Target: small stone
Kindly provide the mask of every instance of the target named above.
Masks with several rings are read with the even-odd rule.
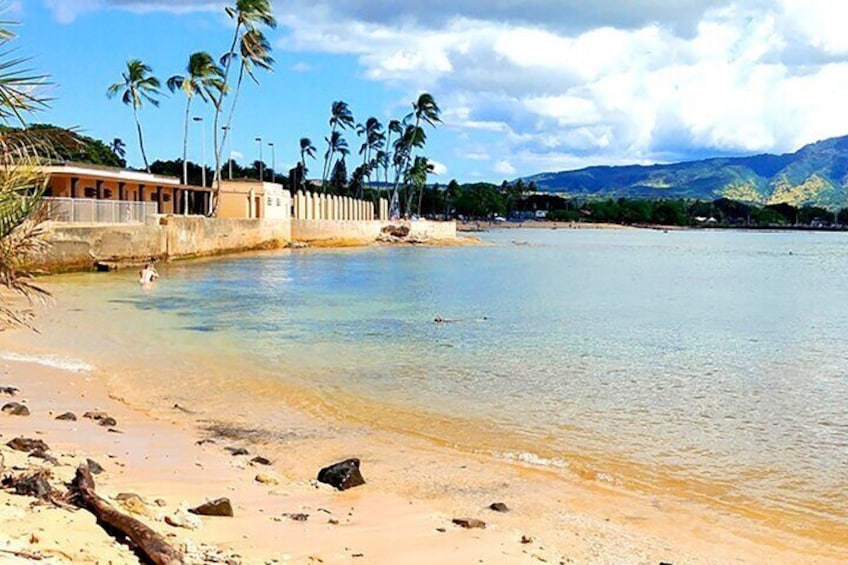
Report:
[[[50,448],[43,440],[18,437],[8,442],[6,445],[12,449],[25,452],[31,452],[35,450],[48,451]]]
[[[86,461],[89,470],[92,474],[97,475],[103,473],[104,471],[103,467],[99,463],[89,458]]]
[[[280,481],[275,477],[271,475],[264,473],[256,474],[255,481],[261,484],[272,485],[277,485]]]
[[[162,498],[158,498],[154,500],[154,504],[155,504],[159,507],[163,507],[167,506],[167,502],[163,499]]]
[[[441,533],[445,533],[446,531],[446,529],[442,527],[438,527],[437,529],[436,527],[436,531]]]
[[[338,519],[336,518],[329,518],[328,521],[329,524],[333,525],[337,525],[340,523]]]
[[[301,513],[282,513],[282,516],[287,517],[294,521],[307,521],[309,514]]]
[[[360,459],[352,458],[324,468],[319,471],[317,478],[318,481],[332,486],[341,491],[365,484],[365,482],[360,471]]]
[[[478,528],[482,529],[486,529],[486,523],[482,520],[471,518],[456,518],[452,520],[453,524],[454,524],[463,528],[470,529]]]
[[[151,517],[151,511],[139,496],[135,495],[131,495],[126,498],[117,498],[121,503],[122,506],[130,513],[147,517]]]
[[[122,434],[125,433],[120,430],[115,428],[109,428],[106,432],[118,434]]]
[[[97,421],[109,417],[107,413],[100,411],[89,411],[84,413],[83,417]]]
[[[257,456],[251,459],[251,463],[253,463],[261,465],[271,465],[271,461],[268,459],[264,457],[261,456]]]
[[[29,416],[30,412],[26,405],[16,402],[11,402],[4,405],[0,411],[5,414],[13,416]]]
[[[489,507],[489,509],[498,512],[504,513],[509,511],[508,507],[505,503],[501,502],[493,502]]]
[[[202,439],[195,442],[195,445],[201,446],[208,443],[209,444],[213,444],[217,443],[214,439],[210,438],[205,438],[207,439]]]
[[[0,394],[4,394],[10,396],[14,396],[21,391],[20,390],[20,389],[10,386],[0,386]]]
[[[54,418],[57,420],[64,421],[77,421],[77,418],[75,414],[71,412],[66,412]]]
[[[233,511],[231,503],[228,498],[221,498],[216,500],[203,504],[195,508],[187,510],[191,513],[206,516],[216,516],[233,517]]]
[[[106,417],[99,420],[99,425],[104,427],[117,426],[117,420],[111,417]]]
[[[247,449],[239,447],[224,447],[225,451],[227,451],[233,456],[249,455],[249,453]]]
[[[165,515],[164,522],[170,526],[193,530],[200,528],[202,525],[201,519],[182,509],[180,509],[170,515]]]
[[[522,535],[520,542],[523,544],[529,544],[533,541],[531,537],[526,535]]]

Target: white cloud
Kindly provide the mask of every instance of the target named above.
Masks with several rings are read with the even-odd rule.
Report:
[[[848,3],[831,0],[613,0],[602,2],[578,0],[512,0],[508,1],[450,0],[400,4],[393,0],[292,0],[275,3],[281,31],[276,48],[297,52],[347,54],[356,58],[364,78],[388,84],[412,97],[424,89],[433,93],[443,110],[444,127],[464,145],[455,152],[460,159],[490,161],[499,174],[520,174],[590,165],[678,160],[718,153],[784,152],[818,139],[848,133],[848,106],[840,100],[848,89],[848,35],[842,30],[848,17]],[[43,0],[65,21],[84,11],[99,8],[182,11],[220,9],[221,2],[209,0]]]
[[[509,161],[505,160],[500,160],[493,166],[493,171],[500,174],[513,175],[517,172],[515,168]]]
[[[432,174],[437,175],[446,175],[448,172],[448,167],[444,164],[440,162],[436,161],[432,159],[428,159],[428,163],[432,166]]]
[[[294,72],[303,73],[312,71],[314,69],[310,65],[304,62],[300,62],[293,64],[289,69]]]

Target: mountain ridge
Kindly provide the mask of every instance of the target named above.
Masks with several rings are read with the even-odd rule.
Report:
[[[571,171],[547,172],[521,178],[525,183],[534,182],[538,191],[562,194],[569,197],[598,198],[629,198],[670,199],[687,198],[701,200],[724,198],[762,205],[772,204],[811,205],[834,209],[845,207],[848,202],[848,135],[818,141],[804,146],[792,153],[778,154],[763,153],[744,157],[720,157],[666,164],[610,166],[593,166]]]

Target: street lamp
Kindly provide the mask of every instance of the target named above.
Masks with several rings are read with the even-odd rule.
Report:
[[[275,182],[276,173],[275,150],[275,146],[274,142],[268,142],[268,146],[271,148],[272,158],[272,165],[271,172],[272,170],[271,181]]]
[[[204,120],[203,117],[193,117],[193,121],[200,123],[201,133],[201,163],[202,185],[205,189],[206,185],[206,178],[205,155],[205,139],[203,123]]]
[[[260,182],[264,182],[264,173],[262,147],[262,137],[256,137],[255,140],[258,144],[259,148],[259,178]]]
[[[227,139],[229,152],[228,153],[229,157],[228,162],[228,177],[231,181],[233,177],[233,161],[232,144],[232,140],[229,134],[231,133],[231,127],[226,125],[221,127],[224,132],[224,137]]]

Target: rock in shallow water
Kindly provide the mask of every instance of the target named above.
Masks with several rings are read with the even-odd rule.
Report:
[[[195,508],[187,510],[191,513],[206,516],[216,516],[233,517],[234,515],[230,500],[227,498],[221,498],[216,500],[203,504]]]
[[[16,402],[11,402],[4,405],[0,411],[5,414],[15,416],[29,416],[30,412],[26,405]]]
[[[340,490],[344,490],[365,484],[365,482],[360,471],[360,459],[352,458],[324,468],[319,471],[317,478],[318,481],[332,486]]]

